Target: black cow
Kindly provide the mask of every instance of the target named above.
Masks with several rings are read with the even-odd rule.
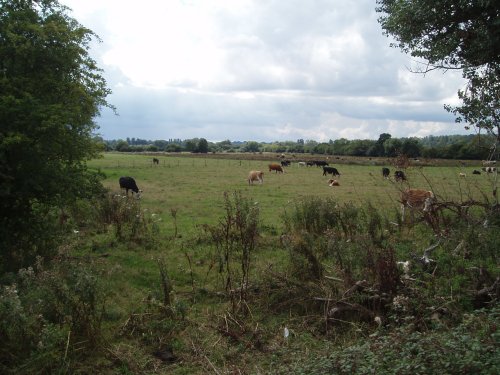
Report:
[[[479,175],[482,173],[478,170],[473,170],[472,174]]]
[[[132,196],[135,192],[137,194],[137,198],[140,198],[140,194],[141,190],[139,190],[135,181],[132,177],[120,177],[119,180],[120,189],[125,189],[126,191],[127,197],[128,195],[128,191],[131,190],[132,192]]]
[[[285,161],[281,161],[281,166],[285,167],[290,166],[290,164],[291,162],[287,160],[283,160]]]
[[[312,162],[318,167],[323,166],[327,166],[329,165],[328,162],[319,160],[315,161]]]
[[[332,176],[340,176],[340,174],[336,168],[335,167],[323,166],[323,176],[326,176],[328,174],[332,174]]]
[[[385,167],[383,168],[382,169],[382,173],[383,177],[387,179],[388,177],[389,179],[390,173],[390,169]]]
[[[306,164],[309,168],[309,166],[314,166],[315,164],[315,162],[313,161],[307,161]]]
[[[395,171],[394,174],[395,180],[398,181],[406,181],[407,179],[404,172],[402,171]]]
[[[153,164],[154,164],[158,165],[159,163],[159,159],[155,158],[153,158]]]

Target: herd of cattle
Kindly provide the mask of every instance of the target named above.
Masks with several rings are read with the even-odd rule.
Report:
[[[432,191],[417,189],[407,189],[402,192],[400,202],[401,202],[402,218],[404,221],[405,209],[407,208],[420,210],[424,212],[428,212],[436,200]],[[334,177],[339,178],[340,174],[337,168],[329,166],[328,162],[319,160],[313,161],[300,161],[296,164],[300,167],[315,166],[322,167],[323,176],[330,174]],[[139,189],[133,177],[119,177],[120,189],[125,189],[127,197],[129,190],[136,194],[136,198],[140,198],[142,190]],[[249,185],[253,185],[254,181],[263,184],[264,171],[253,170],[249,172],[247,180]],[[283,160],[280,164],[276,163],[268,164],[269,172],[284,173],[285,168],[291,165],[291,161]],[[404,172],[397,169],[394,173],[394,180],[398,182],[408,181]],[[491,161],[487,164],[483,164],[482,171],[488,173],[497,173],[497,168],[491,165]],[[383,178],[389,179],[391,171],[386,166],[381,169]],[[333,178],[328,180],[328,187],[340,186],[339,181]],[[474,169],[472,175],[480,175],[481,171]],[[159,160],[153,157],[153,165],[159,164]],[[466,173],[460,171],[459,176],[463,178],[466,177]]]

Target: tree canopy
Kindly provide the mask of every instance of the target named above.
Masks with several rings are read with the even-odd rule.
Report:
[[[397,40],[394,45],[413,56],[424,59],[434,66],[446,68],[453,68],[480,67],[488,64],[500,62],[500,6],[498,1],[492,0],[475,1],[471,0],[443,0],[439,1],[429,0],[377,0],[378,7],[377,11],[383,15],[378,19],[386,34],[392,36]]]
[[[99,113],[102,106],[110,107],[106,100],[109,90],[99,68],[89,54],[89,43],[98,36],[67,15],[68,8],[53,0],[0,0],[0,213],[0,242],[4,244],[3,266],[16,260],[20,262],[27,257],[27,249],[41,249],[46,241],[45,230],[48,214],[56,208],[89,194],[99,186],[96,175],[86,169],[85,161],[95,156],[98,148],[93,135],[97,127],[93,120]],[[15,258],[8,260],[9,250],[15,249]]]
[[[493,0],[474,1],[470,0],[444,0],[440,1],[428,0],[377,0],[377,11],[381,13],[379,21],[386,35],[394,37],[396,42],[392,45],[417,58],[423,59],[420,72],[427,72],[434,69],[461,69],[467,82],[466,88],[458,92],[463,105],[459,107],[444,106],[447,110],[455,114],[457,122],[467,122],[466,127],[473,126],[479,130],[485,130],[496,137],[496,144],[499,144],[500,113],[500,2]]]

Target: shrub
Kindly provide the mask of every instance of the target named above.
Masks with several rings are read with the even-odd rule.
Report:
[[[159,243],[159,230],[158,221],[161,219],[155,214],[151,214],[142,208],[139,200],[116,194],[108,193],[88,201],[77,201],[72,208],[72,216],[78,226],[93,231],[100,233],[110,230],[112,231],[117,240],[128,243],[133,242],[148,248],[153,248]]]
[[[465,315],[461,324],[451,330],[441,329],[431,332],[423,332],[415,331],[412,325],[405,326],[385,335],[373,335],[361,344],[338,350],[327,357],[309,359],[296,364],[293,368],[280,368],[276,373],[317,374],[372,374],[376,373],[391,374],[435,374],[439,373],[450,374],[497,374],[500,370],[500,335],[496,328],[500,311],[498,307],[488,311],[479,311],[473,314]]]
[[[0,352],[0,370],[4,373],[46,373],[67,369],[73,357],[99,345],[101,336],[101,321],[104,308],[104,294],[95,272],[89,266],[65,261],[54,262],[50,269],[44,269],[40,258],[35,268],[21,269],[17,277],[17,283],[3,287],[0,293],[0,334],[2,341]]]
[[[245,299],[246,291],[249,281],[251,256],[256,246],[256,243],[259,232],[259,208],[257,204],[243,197],[239,191],[232,194],[225,192],[224,196],[225,216],[219,220],[219,224],[211,226],[205,226],[205,230],[211,235],[212,241],[216,248],[218,263],[218,269],[224,280],[224,286],[227,292],[230,294],[234,311],[237,307],[238,301],[234,296],[235,282],[239,277],[240,281],[239,287],[241,299]],[[239,260],[241,272],[239,273],[235,265]]]

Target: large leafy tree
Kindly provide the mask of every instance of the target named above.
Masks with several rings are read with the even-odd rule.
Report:
[[[54,0],[0,0],[0,248],[2,255],[0,270],[14,267],[27,262],[33,257],[54,246],[49,228],[51,214],[71,201],[92,194],[100,185],[98,177],[87,170],[85,162],[96,155],[98,148],[93,135],[97,127],[93,120],[100,112],[101,106],[109,106],[106,100],[109,90],[99,68],[88,53],[90,42],[97,37],[92,31],[85,28],[67,14],[68,9]]]
[[[463,104],[459,107],[446,106],[447,110],[453,112],[457,117],[457,122],[465,122],[467,127],[473,126],[494,135],[496,140],[491,157],[498,157],[498,145],[500,138],[500,1],[493,0],[377,0],[377,11],[381,13],[379,21],[385,33],[395,38],[393,45],[421,60],[423,64],[420,73],[436,69],[461,69],[467,82],[466,88],[458,92]]]

